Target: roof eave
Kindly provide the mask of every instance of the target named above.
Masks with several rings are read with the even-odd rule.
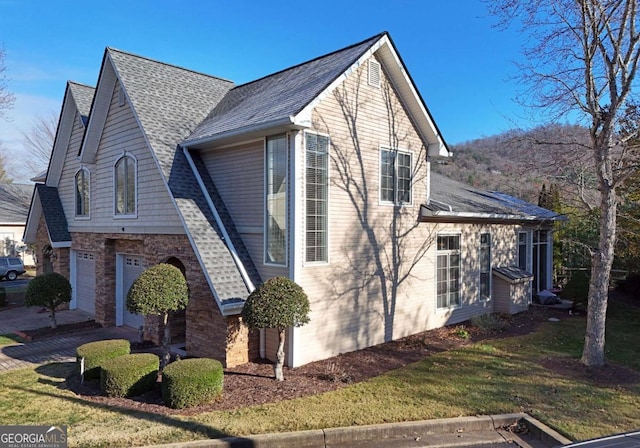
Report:
[[[291,115],[286,117],[248,126],[240,127],[212,135],[184,141],[180,145],[185,148],[199,149],[229,142],[234,140],[245,139],[249,139],[266,135],[268,130],[275,132],[284,132],[288,130],[298,130],[308,128],[309,124],[297,120]]]
[[[436,211],[432,211],[422,207],[420,214],[420,219],[424,221],[469,221],[476,220],[502,222],[547,222],[553,221],[556,219],[529,215],[504,214],[496,213],[462,212]]]
[[[223,303],[219,305],[223,316],[227,316],[236,315],[240,314],[244,306],[245,302],[243,301],[241,302]]]

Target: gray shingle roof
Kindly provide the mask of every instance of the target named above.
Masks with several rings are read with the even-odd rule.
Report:
[[[22,225],[26,223],[30,205],[31,198],[33,194],[33,185],[23,184],[0,184],[0,224],[18,224]]]
[[[109,48],[106,50],[114,64],[117,74],[140,121],[147,138],[159,161],[164,175],[168,179],[177,145],[186,138],[207,115],[212,109],[233,86],[232,81],[210,76]]]
[[[163,175],[172,194],[205,270],[220,301],[224,303],[247,299],[249,292],[196,179],[183,152],[178,146],[206,116],[234,84],[228,81],[114,50],[108,49],[116,71],[161,168]],[[247,271],[257,274],[239,237],[222,201],[219,197],[214,200],[219,213],[226,216],[226,229],[241,255]],[[212,197],[217,196],[210,178],[208,184]]]
[[[89,86],[69,81],[68,85],[76,105],[85,125],[87,121],[89,114],[95,91],[94,87]]]
[[[70,242],[71,240],[65,215],[59,196],[57,188],[53,187],[47,187],[46,185],[38,183],[35,187],[40,200],[42,210],[49,234],[52,243]]]
[[[380,34],[359,43],[340,50],[232,89],[199,126],[193,132],[186,140],[190,142],[241,128],[249,128],[295,115],[314,99],[376,42],[384,35]]]
[[[530,280],[533,276],[533,274],[523,269],[516,266],[505,266],[501,267],[493,267],[492,271],[499,276],[510,282],[515,283],[522,281]]]
[[[563,218],[554,212],[503,193],[484,191],[451,179],[438,173],[431,172],[431,202],[422,206],[422,216],[442,215],[441,216],[460,214],[492,216],[496,218],[503,218],[529,220],[557,220]]]

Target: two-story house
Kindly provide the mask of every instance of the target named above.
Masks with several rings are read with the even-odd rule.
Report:
[[[311,323],[288,331],[287,364],[296,366],[495,311],[515,312],[527,308],[532,292],[551,287],[551,225],[555,214],[505,195],[480,191],[429,172],[432,158],[448,156],[448,148],[388,33],[383,33],[356,44],[243,85],[109,48],[105,51],[96,88],[68,83],[46,182],[36,185],[24,240],[37,245],[41,271],[50,268],[69,277],[73,287],[72,307],[86,310],[102,325],[144,326],[148,337],[157,341],[160,329],[158,319],[129,314],[124,303],[131,283],[147,267],[164,261],[179,266],[189,283],[190,301],[184,315],[174,317],[173,336],[184,339],[188,355],[215,357],[230,366],[275,353],[276,333],[268,330],[249,334],[238,318],[245,299],[259,282],[274,276],[287,276],[303,286],[311,301]]]

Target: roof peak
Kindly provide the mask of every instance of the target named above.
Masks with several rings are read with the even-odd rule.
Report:
[[[113,52],[122,54],[128,56],[133,57],[176,69],[187,72],[226,82],[233,83],[233,81],[222,77],[209,74],[191,69],[179,66],[175,64],[168,63],[144,56],[121,50],[116,48],[110,47],[106,47],[106,52]]]
[[[388,36],[387,30],[382,32],[368,38],[358,42],[347,46],[313,58],[308,60],[285,68],[240,85],[236,86],[234,88],[247,86],[256,83],[265,79],[311,63],[318,60],[329,57],[336,54],[350,49],[361,45],[369,41],[373,42],[379,40],[384,36]]]
[[[70,80],[68,80],[67,83],[70,84],[77,86],[93,89],[95,90],[95,86],[93,86],[86,84]]]

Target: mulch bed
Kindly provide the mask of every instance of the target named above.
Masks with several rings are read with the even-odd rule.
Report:
[[[50,327],[46,327],[30,330],[16,331],[15,334],[28,341],[38,340],[50,337],[73,333],[80,331],[101,328],[103,327],[93,320],[89,320],[85,321],[58,325],[55,329]]]
[[[509,321],[509,327],[500,333],[489,332],[469,325],[464,325],[468,338],[460,337],[460,325],[440,328],[365,349],[340,355],[293,369],[285,369],[283,382],[273,380],[273,367],[270,363],[252,362],[233,368],[225,369],[223,396],[220,400],[210,404],[181,410],[173,410],[163,405],[159,388],[142,396],[129,399],[102,397],[98,382],[92,380],[81,385],[78,375],[68,377],[65,386],[86,400],[110,406],[165,415],[177,414],[192,415],[215,410],[223,411],[270,403],[332,391],[353,383],[360,382],[425,358],[433,354],[457,348],[490,338],[515,336],[530,333],[550,317],[569,318],[582,318],[578,316],[570,316],[566,310],[534,309],[528,312],[506,317]]]

